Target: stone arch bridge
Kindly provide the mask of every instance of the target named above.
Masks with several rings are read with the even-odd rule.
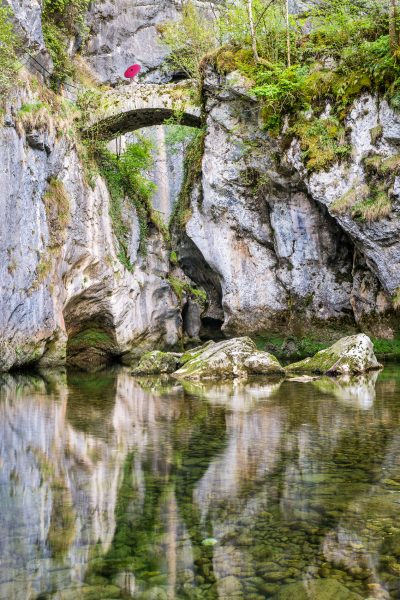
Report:
[[[201,109],[199,103],[195,101],[196,95],[196,83],[190,80],[186,80],[182,82],[159,85],[155,84],[138,84],[134,83],[113,89],[104,94],[99,108],[93,112],[88,125],[84,133],[88,136],[94,136],[98,139],[109,140],[125,133],[145,127],[162,124],[171,117],[177,117],[180,124],[195,127],[201,127]]]

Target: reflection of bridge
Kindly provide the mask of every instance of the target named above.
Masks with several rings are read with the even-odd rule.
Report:
[[[177,83],[160,85],[154,84],[134,84],[116,88],[105,93],[102,104],[104,108],[96,111],[90,120],[86,135],[94,134],[100,139],[111,139],[119,135],[145,127],[164,124],[165,120],[176,116],[180,124],[195,127],[201,127],[201,110],[199,104],[195,102],[196,89],[194,81],[184,81]]]

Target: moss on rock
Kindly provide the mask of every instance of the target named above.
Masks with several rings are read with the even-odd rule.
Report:
[[[137,375],[147,375],[166,374],[173,373],[178,367],[181,355],[177,353],[167,353],[159,351],[152,351],[143,355],[137,367],[133,369],[132,374]]]
[[[173,375],[179,379],[205,380],[210,379],[226,379],[258,374],[263,375],[276,375],[283,374],[284,370],[274,356],[266,352],[258,351],[254,342],[249,337],[241,337],[216,343],[210,342],[204,346],[193,350],[182,357],[183,366]]]
[[[363,373],[372,370],[381,368],[374,354],[373,345],[369,337],[364,334],[360,334],[352,336],[344,337],[328,348],[317,352],[314,356],[292,364],[285,368],[287,372],[304,373],[331,374],[331,375],[342,374],[352,374]]]

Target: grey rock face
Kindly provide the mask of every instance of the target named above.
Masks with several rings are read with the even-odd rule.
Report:
[[[396,156],[400,130],[399,118],[385,102],[366,96],[356,102],[348,120],[352,146],[352,157],[349,165],[336,165],[327,172],[308,174],[301,160],[299,144],[295,139],[287,152],[282,148],[281,141],[270,137],[261,130],[257,103],[248,91],[250,84],[241,74],[234,72],[223,78],[208,67],[204,83],[207,126],[201,190],[195,189],[192,195],[192,215],[186,227],[186,234],[218,279],[222,296],[223,330],[231,335],[275,329],[302,333],[307,322],[317,327],[327,326],[333,320],[344,325],[361,324],[378,336],[391,337],[394,329],[392,297],[399,288],[400,269],[399,200],[396,194],[396,181],[389,192],[392,210],[389,215],[373,222],[357,219],[348,214],[338,214],[332,207],[345,193],[366,181],[364,159],[372,154],[384,159]],[[373,136],[374,131],[381,131],[381,135]]]
[[[138,222],[133,208],[130,218],[132,224],[131,261],[134,266],[132,273],[125,269],[117,259],[109,207],[110,199],[104,182],[98,177],[93,190],[85,183],[81,165],[74,145],[65,138],[56,139],[54,134],[47,137],[49,150],[27,144],[24,128],[3,127],[0,131],[0,184],[2,191],[0,200],[2,217],[0,225],[0,370],[33,362],[52,364],[65,361],[67,336],[69,340],[69,350],[89,351],[89,362],[97,359],[89,349],[98,345],[107,355],[136,354],[157,344],[169,346],[177,343],[181,329],[181,318],[178,302],[166,279],[169,267],[168,252],[158,231],[151,231],[147,244],[147,254],[145,258],[138,255]],[[56,200],[52,197],[47,205],[45,195],[49,188],[49,180],[56,180],[64,191],[67,217],[62,227],[56,226],[60,221]],[[18,112],[19,98],[13,109]]]
[[[319,203],[325,205],[343,230],[348,234],[364,257],[368,267],[379,281],[390,300],[400,286],[400,203],[396,191],[396,181],[394,188],[388,192],[391,197],[391,213],[373,221],[359,219],[352,217],[350,209],[340,214],[335,210],[335,203],[347,193],[366,183],[367,178],[364,160],[370,156],[378,156],[384,159],[398,155],[398,145],[400,141],[400,115],[394,112],[385,101],[369,95],[365,95],[355,102],[347,120],[347,126],[350,131],[352,154],[349,164],[336,164],[327,172],[314,173],[308,177],[301,162],[298,144],[294,141],[289,152],[289,159],[303,178],[312,197]],[[381,135],[375,137],[372,132],[377,130],[381,131]]]
[[[52,67],[52,62],[44,42],[42,28],[42,2],[39,0],[5,0],[5,4],[12,10],[13,20],[17,34],[19,35],[23,42],[21,54],[21,61],[35,73],[39,72],[42,76],[45,74],[30,57],[33,56],[45,67],[51,71]]]
[[[330,318],[346,320],[352,313],[351,303],[353,250],[351,242],[325,210],[309,195],[293,168],[283,167],[272,158],[280,149],[278,143],[262,132],[259,125],[257,104],[248,96],[240,75],[231,74],[229,82],[209,71],[205,83],[207,122],[201,198],[198,202],[194,193],[192,204],[192,216],[187,225],[186,232],[220,282],[224,315],[224,332],[231,334],[248,333],[279,327],[279,318],[285,324],[292,319],[314,319],[325,323]]]
[[[171,74],[161,66],[168,54],[168,49],[161,41],[157,28],[163,21],[178,20],[182,2],[175,0],[148,0],[144,2],[140,0],[100,0],[93,3],[88,16],[88,23],[91,30],[90,37],[86,50],[86,54],[89,62],[102,82],[107,82],[113,85],[122,82],[125,69],[133,63],[139,63],[142,67],[142,80],[151,83],[161,83],[169,80]],[[201,0],[195,3],[206,11],[211,3]]]

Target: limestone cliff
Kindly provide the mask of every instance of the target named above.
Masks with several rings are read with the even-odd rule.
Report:
[[[293,136],[272,137],[262,130],[259,104],[248,91],[249,83],[237,71],[222,76],[210,65],[205,71],[204,88],[206,120],[206,135],[201,177],[192,196],[190,218],[186,226],[186,233],[218,276],[221,287],[224,316],[223,330],[228,334],[285,330],[300,333],[315,327],[327,327],[341,322],[344,328],[358,324],[371,329],[375,335],[392,335],[397,321],[393,314],[396,292],[399,288],[400,266],[399,205],[397,175],[390,189],[390,210],[376,220],[360,219],[349,210],[338,210],[338,202],[351,190],[362,188],[369,176],[365,160],[372,156],[378,161],[396,161],[399,138],[399,118],[384,100],[366,94],[355,103],[347,119],[351,151],[351,158],[326,170],[310,174],[304,166],[299,143]],[[378,129],[380,134],[376,140],[372,134]]]
[[[73,357],[86,348],[94,359],[96,354],[121,355],[137,346],[172,345],[178,341],[181,323],[177,300],[166,280],[169,268],[168,253],[158,232],[150,230],[146,257],[138,255],[139,227],[134,208],[130,208],[131,233],[129,243],[130,260],[134,267],[132,272],[122,266],[117,257],[109,209],[110,198],[104,181],[97,176],[91,188],[85,180],[83,167],[79,159],[75,139],[60,135],[60,130],[47,113],[45,124],[25,123],[19,109],[30,100],[30,89],[18,93],[9,105],[5,119],[6,125],[0,130],[2,220],[0,225],[1,283],[0,310],[1,317],[0,368],[6,369],[28,363],[54,364],[65,361],[67,337]]]

